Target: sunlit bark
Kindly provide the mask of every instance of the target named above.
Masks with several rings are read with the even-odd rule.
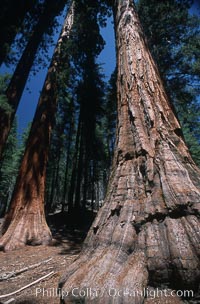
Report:
[[[69,292],[74,286],[81,291],[89,288],[100,291],[94,301],[90,296],[83,296],[82,300],[87,303],[155,303],[146,298],[141,292],[146,287],[158,288],[162,289],[166,288],[197,289],[200,275],[199,264],[199,246],[200,232],[198,214],[200,198],[200,174],[199,170],[192,160],[181,134],[181,129],[166,95],[157,69],[148,49],[133,2],[129,0],[116,0],[113,5],[115,25],[118,71],[117,87],[118,93],[118,116],[117,139],[111,175],[105,202],[90,230],[79,258],[69,267],[60,282],[60,287]],[[108,291],[114,288],[118,291],[139,291],[138,295],[130,297],[122,292],[114,298],[110,296]],[[177,297],[161,297],[161,303],[182,303]],[[68,295],[60,302],[65,303],[75,303],[77,297]]]
[[[57,104],[57,75],[59,64],[60,51],[63,40],[69,37],[70,31],[73,23],[74,11],[74,5],[72,1],[72,4],[67,15],[61,34],[50,65],[42,92],[32,125],[25,152],[20,169],[11,203],[11,207],[5,219],[2,231],[3,235],[0,241],[0,248],[6,251],[10,250],[29,244],[35,245],[36,244],[48,244],[51,240],[51,233],[46,223],[44,211],[44,199],[46,171],[46,166],[50,140],[50,136]]]
[[[7,98],[7,101],[12,110],[11,112],[7,112],[0,108],[0,159],[12,125],[18,106],[26,84],[28,77],[36,55],[37,51],[42,39],[42,37],[49,26],[52,20],[61,8],[60,6],[65,4],[61,0],[59,5],[56,7],[54,7],[54,11],[52,11],[52,0],[46,0],[45,6],[44,10],[39,19],[36,25],[33,30],[33,33],[30,38],[17,65],[14,73],[11,79],[7,89],[5,93]]]

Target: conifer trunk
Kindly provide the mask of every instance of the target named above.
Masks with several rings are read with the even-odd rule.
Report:
[[[69,173],[70,155],[72,146],[73,128],[74,119],[74,115],[71,111],[71,114],[69,126],[69,130],[67,142],[66,160],[65,168],[64,185],[63,193],[62,198],[62,212],[66,211],[65,210],[66,204],[66,199],[69,189]],[[72,103],[71,105],[73,110],[74,101],[72,99]]]
[[[75,151],[73,157],[72,171],[70,181],[69,191],[68,196],[68,213],[71,214],[72,214],[75,207],[75,196],[77,181],[78,164],[79,152],[80,147],[81,129],[82,119],[79,113],[79,118],[77,132],[76,136]]]
[[[38,22],[35,27],[33,33],[28,42],[19,61],[6,91],[7,100],[12,109],[12,112],[8,113],[4,110],[0,108],[0,157],[1,159],[3,149],[5,145],[7,139],[19,104],[25,86],[32,66],[36,55],[37,50],[41,42],[42,37],[52,21],[56,14],[60,9],[63,1],[60,2],[60,5],[54,7],[51,0],[46,0],[45,7],[43,12],[40,17]]]
[[[200,171],[192,160],[181,134],[181,129],[166,95],[158,72],[147,47],[134,5],[132,0],[115,0],[113,6],[115,25],[118,72],[117,86],[118,102],[118,116],[117,141],[114,155],[112,171],[105,202],[90,230],[79,258],[68,268],[59,285],[64,290],[70,293],[60,302],[65,303],[76,303],[81,300],[85,303],[126,303],[139,304],[156,302],[144,298],[143,288],[197,289],[200,276],[199,261],[199,250],[200,232],[198,214],[200,198]],[[90,295],[74,296],[69,292],[76,288],[75,295],[88,288],[96,292],[93,299]],[[161,303],[182,303],[178,298],[169,296],[158,299]],[[113,288],[121,293],[113,298],[108,292],[114,293]],[[135,296],[129,294],[134,290],[140,292]]]
[[[14,1],[16,0],[1,0],[1,4],[0,25],[1,25],[0,30],[0,65],[5,61],[8,54],[10,50],[10,47],[14,40],[16,35],[20,28],[22,24],[26,14],[32,10],[37,2],[38,1],[32,0],[28,1],[24,0]]]
[[[73,18],[74,14],[73,10],[74,6],[73,1],[71,7],[69,10],[57,45],[47,75],[32,125],[25,152],[20,169],[11,203],[11,207],[5,219],[2,230],[3,235],[0,241],[0,248],[6,251],[15,249],[26,244],[33,245],[46,244],[51,241],[51,233],[46,223],[44,211],[44,195],[45,189],[46,167],[50,140],[50,136],[57,104],[57,81],[56,76],[58,72],[60,52],[63,40],[69,37],[70,32],[73,22]]]

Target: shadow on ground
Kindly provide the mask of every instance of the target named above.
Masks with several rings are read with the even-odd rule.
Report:
[[[78,216],[75,214],[62,213],[62,212],[50,215],[47,218],[47,222],[52,232],[53,238],[52,246],[58,246],[62,248],[60,254],[79,254],[83,242],[92,223],[96,215],[96,213],[87,210],[83,210],[78,212]]]

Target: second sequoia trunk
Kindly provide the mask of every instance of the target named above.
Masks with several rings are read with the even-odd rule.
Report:
[[[83,250],[80,256],[71,266],[61,280],[59,285],[66,294],[61,303],[75,303],[78,299],[88,303],[155,303],[154,300],[146,299],[143,290],[148,287],[162,289],[166,288],[181,289],[192,288],[196,290],[200,274],[199,265],[199,244],[200,234],[198,215],[198,211],[200,199],[200,173],[190,156],[181,134],[180,126],[167,99],[158,71],[147,47],[133,2],[129,0],[116,0],[113,5],[115,22],[118,69],[118,117],[117,140],[113,162],[113,166],[105,202],[89,232],[84,244]],[[173,296],[160,299],[163,303],[180,303],[179,299]],[[89,295],[87,287],[92,291]]]
[[[44,212],[44,200],[46,173],[46,167],[50,142],[50,137],[57,105],[58,79],[59,68],[61,64],[61,54],[62,44],[64,40],[69,39],[74,17],[74,0],[72,2],[68,12],[56,47],[53,56],[45,81],[33,121],[28,139],[27,144],[15,186],[10,208],[3,224],[2,229],[3,236],[0,240],[0,250],[9,251],[23,246],[27,244],[32,245],[46,244],[50,243],[52,238],[51,233],[47,225]]]
[[[64,5],[64,3],[62,0],[58,1],[57,5],[53,5],[51,0],[46,0],[43,11],[37,23],[33,29],[33,33],[30,38],[17,65],[8,87],[5,93],[7,97],[9,106],[12,108],[12,112],[8,113],[4,110],[0,108],[0,158],[1,160],[3,150],[13,122],[20,100],[30,72],[32,66],[36,55],[37,50],[41,42],[42,37],[47,30],[51,23],[53,19],[58,13]]]

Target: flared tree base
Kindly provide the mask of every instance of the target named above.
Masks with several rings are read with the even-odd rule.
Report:
[[[181,129],[163,87],[157,68],[147,47],[133,1],[129,0],[112,0],[113,6],[116,40],[118,74],[117,81],[118,114],[116,138],[116,143],[111,173],[104,205],[100,210],[84,244],[84,248],[80,256],[67,270],[66,274],[61,280],[59,286],[63,294],[62,303],[130,304],[163,303],[173,304],[182,302],[179,296],[188,298],[193,296],[182,294],[189,289],[198,290],[198,284],[200,280],[200,230],[199,219],[200,187],[200,171],[194,163],[182,137]],[[172,293],[169,297],[158,295],[157,299],[152,301],[151,297],[144,293],[144,289],[157,290],[181,290],[180,294]],[[87,293],[91,291],[93,295]]]
[[[107,226],[107,233],[114,223],[114,232],[111,239],[112,243],[108,244],[105,237],[99,237],[95,247],[95,240],[91,246],[91,239],[96,232],[93,225],[87,238],[84,249],[80,257],[74,262],[60,281],[59,286],[62,291],[62,296],[61,303],[96,303],[100,304],[115,303],[131,304],[154,303],[161,301],[160,303],[182,303],[181,298],[189,298],[193,296],[198,287],[200,275],[198,256],[199,238],[200,232],[197,218],[191,215],[175,219],[168,216],[163,220],[144,223],[140,231],[136,231],[131,222],[122,223],[119,215],[117,221],[116,214]],[[156,302],[151,302],[153,297]],[[179,290],[178,296],[175,290]],[[187,294],[185,290],[191,290]]]
[[[17,249],[22,247],[26,245],[47,245],[51,243],[52,237],[49,227],[47,225],[43,212],[36,211],[32,212],[26,212],[23,208],[20,213],[20,210],[13,220],[6,231],[3,235],[0,240],[0,250],[9,251]]]

